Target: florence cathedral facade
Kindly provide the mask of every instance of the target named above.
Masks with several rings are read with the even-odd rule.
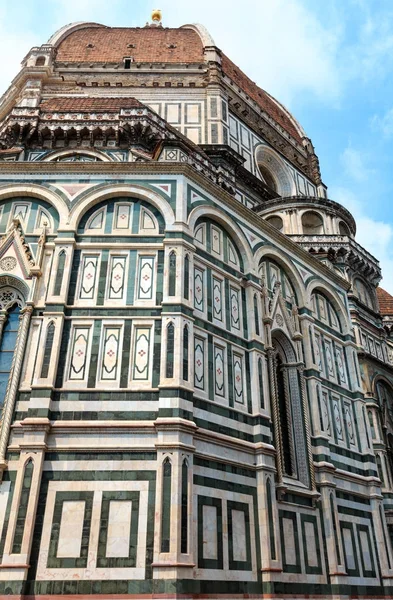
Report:
[[[203,25],[164,28],[158,10],[143,28],[112,28],[96,23],[75,23],[61,28],[42,46],[32,48],[0,102],[0,597],[14,600],[179,598],[378,599],[393,596],[393,297],[377,285],[382,278],[378,260],[355,241],[356,224],[349,211],[329,198],[312,143],[298,122],[281,104],[247,77],[217,46]]]

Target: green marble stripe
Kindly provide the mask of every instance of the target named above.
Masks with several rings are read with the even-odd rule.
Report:
[[[158,417],[158,411],[98,411],[55,411],[51,410],[49,414],[51,420],[62,421],[64,420],[69,421],[136,421],[140,420],[153,421]]]
[[[53,400],[58,402],[67,400],[76,401],[80,400],[84,402],[95,401],[115,401],[113,400],[122,401],[158,401],[159,397],[159,392],[155,391],[130,391],[115,390],[111,391],[55,391],[53,395]]]
[[[161,250],[157,252],[157,269],[156,292],[156,305],[159,306],[161,305],[163,298],[163,288],[164,266],[164,251]]]
[[[319,447],[323,446],[330,450],[331,453],[346,457],[358,462],[365,463],[370,463],[375,464],[375,456],[372,454],[362,454],[357,452],[337,445],[324,438],[316,437],[311,439],[311,442],[314,447]]]
[[[62,337],[59,355],[56,380],[56,387],[62,387],[64,379],[65,373],[64,374],[66,364],[67,352],[68,345],[69,341],[71,326],[71,321],[65,320],[63,327]]]
[[[74,252],[71,270],[69,286],[67,304],[72,305],[74,304],[75,298],[78,275],[81,259],[81,251],[77,249]]]
[[[246,424],[252,427],[260,425],[265,427],[271,430],[272,425],[270,419],[262,415],[258,415],[252,416],[246,413],[236,411],[224,406],[216,404],[198,398],[194,398],[194,407],[212,414],[218,415],[228,420]],[[209,418],[207,414],[205,418]]]
[[[143,246],[147,244],[156,244],[160,247],[162,247],[163,235],[158,234],[154,236],[138,235],[137,234],[120,236],[111,233],[107,235],[94,235],[80,234],[76,236],[76,241],[78,244],[83,243],[91,243],[95,244],[99,243],[103,244],[107,243],[114,244],[135,244]]]
[[[105,296],[106,284],[109,276],[108,269],[109,254],[109,250],[105,249],[101,251],[101,260],[99,277],[97,298],[96,305],[99,306],[103,306],[105,300]]]
[[[90,452],[81,450],[81,452],[68,452],[64,451],[54,452],[45,452],[45,461],[55,462],[62,461],[144,461],[156,461],[157,457],[157,453],[154,451],[124,451],[98,451]]]
[[[134,303],[135,291],[136,262],[137,262],[137,250],[129,250],[129,268],[128,272],[127,293],[127,297],[126,301],[127,305],[131,305]]]
[[[206,469],[210,469],[226,473],[250,478],[256,481],[256,471],[242,467],[236,467],[236,466],[214,460],[204,459],[198,456],[194,456],[194,466],[198,466]]]
[[[131,356],[131,332],[132,324],[130,321],[126,321],[124,325],[123,344],[121,362],[121,367],[120,388],[124,388],[128,386],[129,376],[129,372]]]
[[[111,308],[106,306],[104,307],[68,308],[65,311],[65,315],[68,319],[76,316],[89,317],[124,317],[122,318],[131,317],[161,317],[161,308],[155,308],[134,307],[130,308],[122,307]]]
[[[226,491],[235,492],[240,494],[244,494],[253,496],[254,500],[256,499],[257,490],[256,486],[250,486],[222,479],[212,478],[205,476],[194,474],[193,479],[194,485],[198,485],[204,487],[212,489],[218,489]]]
[[[92,388],[95,387],[96,383],[98,364],[98,358],[99,352],[102,322],[98,320],[94,322],[92,343],[91,350],[89,371],[88,378],[88,387]]]
[[[13,539],[12,554],[20,554],[21,552],[23,538],[26,518],[30,495],[32,480],[34,469],[34,465],[32,460],[29,460],[25,466],[21,492],[19,502],[19,506],[17,514],[16,523]]]
[[[208,365],[207,363],[208,376],[207,378],[208,382],[209,398],[214,399],[215,375],[214,367],[213,346],[213,337],[209,334],[207,339],[208,351]]]

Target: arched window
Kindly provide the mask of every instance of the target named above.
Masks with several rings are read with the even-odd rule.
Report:
[[[187,301],[189,298],[189,289],[190,285],[189,278],[189,272],[190,262],[189,256],[188,253],[185,257],[184,262],[184,276],[183,281],[184,293],[184,297]]]
[[[44,66],[46,61],[46,60],[45,56],[40,56],[36,58],[35,66]]]
[[[54,290],[53,294],[56,296],[60,295],[61,293],[62,284],[63,280],[65,263],[66,259],[66,254],[65,250],[63,250],[59,253],[58,257],[56,277],[55,279]]]
[[[163,464],[162,502],[161,529],[161,552],[166,553],[170,551],[171,527],[171,486],[172,466],[169,458],[166,458]]]
[[[284,473],[290,476],[294,476],[295,472],[294,463],[294,448],[291,424],[290,403],[287,392],[284,371],[281,357],[278,355],[276,359],[276,370],[277,392],[281,429],[282,443],[283,463]]]
[[[47,378],[49,370],[50,362],[52,351],[54,336],[55,330],[55,326],[52,321],[48,326],[46,336],[44,354],[41,371],[41,378]]]
[[[271,173],[267,167],[261,164],[257,164],[262,178],[265,184],[272,190],[277,192],[278,187],[275,178],[272,173]]]
[[[15,349],[19,324],[20,308],[18,304],[15,304],[8,310],[5,323],[3,327],[2,336],[0,344],[0,407],[2,407],[4,403],[10,373]]]
[[[264,396],[263,381],[263,359],[259,357],[258,362],[258,374],[259,386],[260,400],[260,404],[261,408],[265,408]]]
[[[339,231],[340,235],[349,236],[351,235],[348,226],[342,221],[340,221],[339,224]]]
[[[286,302],[288,310],[291,310],[293,306],[297,301],[296,294],[293,286],[283,267],[275,261],[269,258],[263,260],[260,266],[260,272],[264,283],[270,295],[272,295],[275,289],[276,284],[279,283],[281,287],[281,293]]]
[[[268,217],[267,216],[266,221],[280,231],[284,230],[283,229],[283,221],[281,217],[277,215],[273,215],[275,216]]]
[[[282,331],[272,330],[272,344],[273,348],[269,356],[269,375],[271,380],[272,400],[275,436],[274,442],[276,447],[280,470],[284,476],[297,479],[306,485],[310,486],[310,469],[305,431],[304,416],[305,409],[303,405],[301,380],[302,374],[299,370],[299,364],[295,350],[290,340]]]
[[[303,233],[306,235],[320,235],[324,233],[324,229],[323,220],[320,214],[312,211],[308,211],[303,214],[301,219],[302,221]]]
[[[182,469],[181,492],[181,553],[186,554],[188,551],[188,464],[186,459],[183,460]]]
[[[340,332],[342,332],[341,320],[337,311],[333,304],[326,295],[322,293],[317,290],[313,292],[311,299],[311,303],[313,314],[316,320]]]
[[[174,363],[173,365],[174,357],[174,332],[175,332],[173,323],[170,323],[167,328],[167,342],[166,365],[166,378],[173,378],[174,368]]]
[[[176,254],[174,251],[170,253],[169,258],[169,272],[168,295],[170,296],[175,296],[176,294],[176,267],[177,259]]]
[[[189,377],[189,341],[188,326],[186,325],[183,330],[183,379],[184,381],[188,381]]]
[[[29,459],[25,465],[20,500],[16,522],[12,548],[12,554],[21,554],[26,518],[26,517],[32,484],[32,481],[34,466],[32,459]]]
[[[254,305],[254,313],[255,329],[256,335],[259,336],[260,334],[259,316],[258,303],[258,299],[256,294],[255,293],[253,301]]]
[[[353,283],[353,291],[355,296],[364,304],[370,308],[374,310],[374,305],[370,289],[369,288],[366,283],[361,280],[362,279],[356,278]]]
[[[370,428],[373,441],[374,440],[376,439],[376,433],[374,423],[373,414],[371,410],[367,410],[369,411],[367,412]]]

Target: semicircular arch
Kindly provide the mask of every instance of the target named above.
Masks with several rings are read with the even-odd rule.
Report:
[[[266,259],[271,259],[278,263],[283,269],[291,284],[292,284],[296,294],[298,306],[304,306],[305,302],[305,286],[293,264],[290,261],[282,252],[275,247],[269,245],[265,245],[257,250],[255,256],[255,260],[258,267],[258,273],[260,270],[261,263]]]
[[[225,229],[237,246],[238,249],[242,256],[245,272],[255,272],[255,263],[253,255],[248,242],[245,236],[239,227],[231,222],[228,222],[228,215],[223,211],[210,205],[199,205],[192,210],[188,219],[188,225],[191,232],[194,233],[195,227],[197,222],[200,217],[209,218],[216,221]]]
[[[51,205],[57,210],[59,217],[59,228],[67,222],[69,211],[69,206],[62,197],[46,187],[36,184],[7,184],[0,187],[0,202],[17,197],[34,198],[48,202]]]
[[[312,303],[312,296],[314,292],[319,292],[325,296],[331,303],[337,314],[341,327],[342,334],[350,333],[351,329],[351,325],[345,305],[335,291],[323,281],[319,280],[311,280],[307,286],[306,291],[306,297],[307,307],[311,309]]]
[[[99,189],[88,192],[71,208],[68,226],[76,230],[80,220],[85,213],[91,208],[105,200],[120,197],[138,198],[152,205],[159,211],[163,218],[165,223],[165,227],[173,225],[175,221],[175,216],[173,210],[167,201],[159,194],[148,188],[137,185],[125,185],[121,184],[115,185],[110,184]]]
[[[260,169],[263,178],[263,169],[267,172],[274,181],[276,185],[276,190],[278,194],[284,197],[292,196],[296,194],[296,188],[295,183],[288,168],[278,153],[264,144],[260,144],[255,149],[255,158],[258,169]],[[267,183],[269,185],[268,180]]]
[[[115,162],[110,157],[103,152],[97,150],[83,149],[65,149],[67,150],[62,149],[62,150],[53,151],[46,155],[42,160],[42,162],[50,162],[59,160],[74,156],[85,156],[98,159],[98,161],[107,162]]]

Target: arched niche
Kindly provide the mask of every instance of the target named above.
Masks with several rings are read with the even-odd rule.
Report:
[[[90,235],[114,234],[119,235],[145,235],[149,236],[163,234],[165,227],[165,222],[159,210],[154,206],[140,199],[127,197],[121,197],[109,198],[90,208],[82,214],[78,226],[78,234],[88,233]]]
[[[296,191],[295,187],[295,183],[291,174],[285,163],[278,153],[266,146],[261,144],[255,149],[255,158],[261,179],[273,190],[277,192],[277,196],[284,196],[286,197],[295,195]]]
[[[302,214],[301,218],[303,234],[306,235],[320,235],[324,234],[324,221],[322,215],[315,211],[307,211]]]
[[[52,152],[45,155],[42,160],[44,162],[107,162],[113,162],[111,158],[106,154],[102,152],[96,150],[82,149],[84,150],[70,149],[56,151]]]
[[[200,218],[208,218],[222,226],[223,229],[226,230],[236,247],[241,256],[243,263],[243,268],[244,272],[255,272],[255,261],[251,250],[250,245],[241,229],[234,220],[228,218],[228,215],[219,209],[208,205],[199,205],[191,211],[188,222],[188,225],[190,230],[194,236],[195,242],[199,240],[195,237],[198,229],[196,224]]]
[[[360,302],[365,305],[370,309],[375,310],[375,306],[374,291],[372,291],[367,283],[360,278],[355,278],[353,282],[353,292]]]
[[[271,225],[277,229],[282,232],[284,227],[283,220],[279,215],[273,215],[266,218],[266,221]]]
[[[210,217],[199,217],[196,222],[194,228],[194,237],[196,245],[204,248],[212,256],[243,272],[244,272],[244,266],[241,252],[236,242],[228,231],[222,224]]]
[[[47,232],[53,233],[57,231],[60,219],[58,211],[54,208],[52,204],[44,200],[31,196],[15,196],[11,198],[0,199],[0,233],[4,234],[12,224],[13,219],[18,219],[25,234],[40,235],[45,226]]]

